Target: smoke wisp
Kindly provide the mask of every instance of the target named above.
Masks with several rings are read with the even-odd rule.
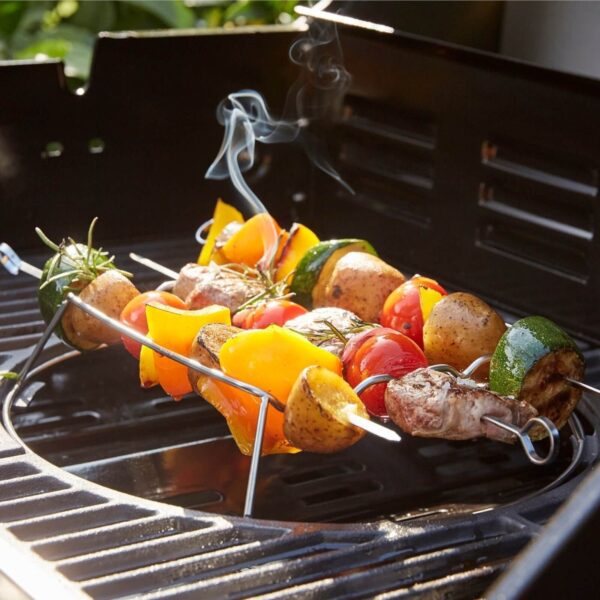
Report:
[[[343,57],[336,28],[331,24],[312,22],[305,36],[293,43],[289,52],[290,61],[302,68],[300,76],[288,93],[282,118],[274,118],[259,92],[252,90],[243,90],[229,95],[217,107],[217,120],[225,128],[223,140],[217,156],[206,172],[205,178],[223,180],[229,178],[246,203],[250,215],[268,211],[247,183],[243,174],[254,166],[256,144],[297,143],[303,147],[310,160],[320,169],[335,179],[349,191],[353,192],[326,158],[324,144],[310,129],[310,124],[322,119],[329,118],[339,109],[340,102],[352,79],[343,65]]]

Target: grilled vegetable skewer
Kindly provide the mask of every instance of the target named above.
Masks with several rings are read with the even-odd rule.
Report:
[[[474,307],[474,321],[470,326],[477,329],[478,319],[482,319],[485,324],[490,327],[489,334],[485,333],[488,337],[480,342],[486,349],[490,349],[491,339],[493,338],[497,339],[506,328],[498,324],[494,314],[489,313],[490,308],[486,305],[472,304],[471,299],[475,297],[470,296],[467,304]],[[336,319],[326,317],[332,317],[333,313],[324,312],[322,318],[318,315],[316,311],[312,312],[301,318],[301,322],[312,320],[319,323],[319,327],[315,329],[317,344],[326,347],[337,354],[341,353],[342,347],[336,342],[337,338],[333,335],[327,336],[327,344],[323,343],[323,336],[321,335],[328,326],[323,322]],[[562,378],[572,387],[600,396],[600,390],[578,380],[575,373],[574,375],[566,375]],[[157,269],[154,265],[159,265],[135,254],[135,259],[139,262],[164,274],[162,270]],[[428,331],[429,335],[433,335],[434,330],[437,340],[437,335],[441,335],[435,322],[429,326]],[[450,300],[454,301],[454,297],[458,301],[462,302],[464,294],[452,294],[448,299],[450,305]],[[463,356],[459,359],[460,365],[451,365],[456,368],[461,367],[468,363]],[[291,321],[287,326],[297,331],[301,330],[305,326],[299,327],[295,327]],[[442,305],[437,313],[439,317],[442,312],[447,312],[446,305]],[[339,311],[341,314],[342,309],[331,309],[323,308],[318,311]],[[439,327],[446,327],[443,320],[439,318],[440,323]],[[449,332],[445,330],[443,334],[447,340]],[[433,358],[438,356],[432,353],[429,355]],[[310,339],[310,331],[305,334]],[[468,358],[473,359],[472,352]],[[453,323],[453,327],[456,327],[456,323]],[[436,342],[437,346],[440,346],[439,342]],[[331,348],[327,345],[331,343]],[[445,355],[442,359],[446,360]],[[498,391],[494,387],[494,391]]]

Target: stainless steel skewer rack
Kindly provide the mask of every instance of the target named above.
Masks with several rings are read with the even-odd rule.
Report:
[[[108,316],[71,292],[66,297],[45,329],[43,334],[19,373],[18,379],[7,395],[2,408],[2,418],[5,428],[16,441],[25,446],[13,425],[11,416],[13,407],[26,408],[29,401],[20,395],[26,383],[40,371],[80,354],[77,350],[66,353],[34,369],[36,362],[61,319],[68,305],[72,304],[118,332],[148,347],[158,353],[202,374],[246,392],[257,398],[260,404],[243,512],[244,517],[252,517],[268,405],[283,413],[286,406],[263,389],[231,377],[219,370],[209,368],[198,362],[158,344],[148,337]],[[482,419],[513,434],[519,441],[526,457],[534,465],[542,466],[553,462],[558,455],[560,434],[554,423],[546,417],[535,417],[530,419],[520,428],[492,416],[486,415]],[[566,478],[576,468],[583,450],[582,425],[574,412],[568,422],[572,433],[571,440],[573,451],[572,460],[564,471],[547,488],[554,487]],[[22,261],[7,243],[0,244],[0,262],[11,274],[16,275],[21,271],[38,278],[42,275],[39,269]],[[391,442],[398,442],[402,439],[396,432],[366,419],[350,414],[349,422]],[[468,378],[482,365],[489,361],[489,355],[477,358],[465,371],[460,372],[448,365],[434,365],[428,368],[449,373],[458,378]],[[529,434],[530,429],[539,426],[547,431],[548,449],[544,456],[538,453]],[[380,374],[365,379],[354,389],[358,395],[372,385],[393,380],[392,375]],[[166,282],[161,288],[172,287],[172,282]],[[146,259],[138,261],[153,268]],[[592,392],[600,395],[600,390],[591,387]],[[589,392],[590,386],[583,384]]]

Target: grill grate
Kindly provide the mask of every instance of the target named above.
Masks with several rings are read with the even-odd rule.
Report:
[[[30,408],[15,417],[18,430],[32,448],[68,471],[61,471],[4,439],[0,449],[0,521],[14,540],[50,569],[51,577],[65,579],[93,598],[112,598],[135,594],[145,598],[196,597],[355,597],[447,594],[472,598],[488,586],[561,503],[551,495],[539,505],[528,503],[521,515],[509,507],[475,515],[473,511],[512,500],[551,481],[555,472],[541,472],[521,463],[521,455],[499,445],[407,439],[391,464],[388,446],[369,439],[369,445],[316,461],[307,454],[265,458],[259,483],[258,514],[272,518],[312,521],[368,519],[372,524],[316,525],[246,520],[186,510],[193,507],[227,514],[239,512],[249,461],[237,452],[218,413],[193,397],[178,403],[137,389],[134,362],[121,361],[120,348],[83,355],[56,365],[37,379]],[[154,257],[177,268],[196,248],[168,241],[161,246],[153,243]],[[26,321],[37,316],[17,309],[13,320],[22,333],[18,339],[30,339]],[[208,481],[206,465],[231,481]],[[84,480],[74,475],[143,497],[134,498]],[[584,419],[589,438],[595,442],[595,427]],[[93,393],[87,385],[90,372],[96,375]],[[130,249],[149,255],[149,247],[141,245]],[[46,353],[52,357],[62,350],[54,344]],[[11,293],[4,293],[1,302],[13,303]],[[600,363],[592,350],[591,371]],[[16,294],[25,302],[22,286],[15,286]],[[1,360],[15,360],[12,348]],[[224,462],[215,469],[214,455]],[[426,508],[433,499],[442,506]],[[157,284],[145,274],[148,287]],[[400,484],[404,497],[394,490]],[[562,492],[575,484],[575,477]],[[124,255],[129,248],[117,248]]]

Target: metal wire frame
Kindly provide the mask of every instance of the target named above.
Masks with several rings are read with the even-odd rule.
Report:
[[[18,396],[30,375],[36,373],[39,369],[31,370],[65,312],[68,304],[72,304],[122,334],[148,347],[154,351],[195,371],[246,392],[259,399],[260,404],[244,506],[243,516],[252,516],[260,460],[267,414],[269,405],[282,413],[286,407],[276,398],[262,389],[231,377],[217,369],[212,369],[156,343],[148,337],[112,318],[90,305],[73,293],[69,293],[55,313],[19,374],[19,378],[2,407],[2,418],[7,431],[18,441],[22,443],[12,424],[10,413],[14,402],[17,407],[27,407],[28,401]],[[560,435],[554,423],[545,417],[535,417],[531,419],[520,428],[489,415],[484,415],[482,419],[515,435],[520,442],[528,460],[537,465],[546,465],[553,461],[558,453]],[[434,365],[428,368],[449,373],[458,378],[468,378],[481,366],[490,360],[490,356],[482,356],[477,359],[461,373],[449,365]],[[535,426],[542,426],[547,431],[550,448],[544,457],[538,454],[528,432]],[[372,385],[392,380],[392,375],[375,375],[363,381],[354,389],[358,395]],[[581,455],[582,445],[581,436],[574,435],[574,458]],[[574,434],[581,428],[571,419],[570,425]],[[171,288],[174,282],[165,282],[160,289]]]
[[[269,405],[282,413],[286,407],[276,398],[264,390],[231,377],[219,370],[209,368],[190,358],[186,357],[158,344],[148,337],[112,318],[90,305],[73,293],[69,293],[49,323],[22,369],[15,385],[3,406],[2,417],[6,429],[17,441],[21,442],[12,424],[11,411],[14,402],[17,406],[26,407],[29,402],[18,396],[29,377],[39,370],[30,371],[63,315],[68,305],[72,304],[120,333],[148,347],[154,351],[193,370],[244,391],[259,399],[260,404],[244,506],[243,517],[252,517],[267,414]],[[540,417],[530,419],[521,429],[493,417],[485,416],[483,418],[515,435],[519,439],[527,457],[535,465],[545,465],[555,459],[558,451],[559,432],[550,420]],[[550,443],[550,449],[546,456],[540,456],[536,451],[528,432],[535,425],[542,425],[548,432]],[[432,369],[449,372],[458,377],[466,377],[487,361],[487,357],[480,357],[462,373],[457,371],[448,365],[433,365]],[[354,389],[358,395],[372,385],[393,379],[391,375],[376,375],[365,380]]]

